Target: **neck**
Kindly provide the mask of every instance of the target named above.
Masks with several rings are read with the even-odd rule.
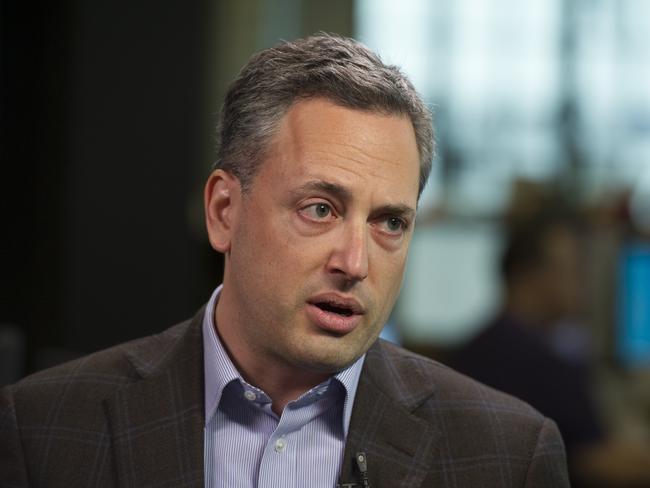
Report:
[[[272,409],[277,415],[281,414],[287,404],[327,379],[330,375],[325,373],[310,371],[288,363],[281,358],[274,358],[264,351],[253,350],[241,333],[242,328],[237,319],[242,315],[230,313],[231,307],[227,306],[228,297],[224,296],[225,288],[215,308],[214,317],[215,328],[220,340],[230,359],[241,375],[247,382],[264,391],[272,399]]]

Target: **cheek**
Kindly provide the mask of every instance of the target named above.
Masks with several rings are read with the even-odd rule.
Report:
[[[249,281],[252,280],[251,286],[255,286],[255,282],[265,287],[270,286],[269,280],[278,278],[273,276],[273,269],[276,265],[275,261],[278,256],[278,250],[282,246],[270,234],[273,228],[271,225],[267,225],[265,218],[254,218],[253,212],[247,212],[234,233],[231,249],[231,256],[233,267],[241,277]]]
[[[318,267],[324,246],[316,239],[308,239],[297,236],[286,223],[280,220],[273,222],[263,222],[251,223],[247,229],[242,229],[242,238],[247,241],[246,250],[246,258],[256,274],[266,281],[269,286],[278,286],[269,282],[276,282],[280,279],[286,282],[293,282],[293,286],[300,287],[302,282],[308,279],[307,275]]]
[[[381,245],[375,243],[372,247],[369,257],[373,268],[376,275],[381,279],[389,281],[386,285],[400,287],[402,277],[405,270],[408,246],[392,251],[384,249]]]
[[[402,284],[406,262],[406,252],[403,252],[387,255],[384,251],[374,259],[374,267],[373,280],[378,288],[378,299],[383,301],[388,308],[392,308],[394,301],[399,293]]]

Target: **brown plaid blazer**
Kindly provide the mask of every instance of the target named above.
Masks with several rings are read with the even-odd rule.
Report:
[[[202,321],[203,309],[193,319],[154,336],[130,342],[36,374],[2,391],[0,398],[0,487],[196,487],[204,485],[203,432],[204,427]],[[359,384],[348,437],[341,482],[359,481],[352,456],[359,450],[367,453],[369,478],[371,488],[420,487],[568,487],[563,442],[554,424],[524,403],[479,384],[439,364],[380,341],[369,350]]]

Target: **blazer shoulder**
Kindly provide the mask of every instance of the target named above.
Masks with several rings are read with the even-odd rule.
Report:
[[[506,412],[515,412],[528,418],[541,426],[544,416],[522,400],[481,383],[439,362],[407,350],[386,341],[382,341],[380,346],[394,373],[404,385],[409,385],[416,389],[430,387],[432,395],[427,400],[435,402],[440,401],[448,403],[461,403],[481,405],[487,410],[502,410]]]
[[[475,441],[476,435],[485,434],[485,438],[500,439],[504,446],[509,446],[508,450],[521,453],[534,447],[543,431],[550,431],[555,438],[555,445],[560,451],[564,449],[561,437],[554,422],[525,402],[515,397],[487,386],[441,363],[382,341],[379,347],[390,372],[388,382],[398,384],[399,395],[407,400],[407,407],[413,414],[430,423],[466,437],[465,442],[470,444]]]
[[[5,387],[5,394],[11,396],[17,409],[38,410],[40,404],[44,410],[54,399],[64,397],[77,399],[79,405],[85,405],[110,396],[112,392],[147,375],[154,374],[169,356],[183,336],[187,334],[192,320],[187,320],[168,329],[161,333],[126,342],[33,374],[12,385]]]
[[[188,412],[202,412],[197,400],[201,394],[198,377],[188,378],[202,370],[202,352],[201,315],[200,311],[193,320],[184,322],[159,334],[131,341],[34,374],[0,391],[0,485],[27,486],[26,479],[45,480],[55,486],[114,486],[111,443],[124,445],[124,432],[132,433],[127,426],[138,425],[139,433],[169,432],[159,426],[168,425]],[[172,396],[170,384],[185,406],[181,409],[175,401],[160,402],[156,392],[164,399]],[[141,418],[163,419],[153,427]],[[202,425],[201,416],[197,414],[198,424]],[[67,458],[75,460],[71,465]]]
[[[564,447],[559,433],[554,423],[523,401],[482,384],[440,363],[380,340],[369,351],[364,366],[365,376],[360,386],[363,414],[353,417],[359,422],[381,402],[383,412],[390,412],[391,421],[386,423],[388,430],[396,418],[409,419],[420,427],[410,430],[400,427],[393,436],[407,446],[414,445],[419,432],[426,432],[432,447],[428,452],[431,460],[429,478],[439,484],[450,476],[457,477],[457,486],[567,486]],[[444,469],[434,460],[444,460]]]

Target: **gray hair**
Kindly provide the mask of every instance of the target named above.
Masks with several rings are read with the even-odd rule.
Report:
[[[431,113],[405,75],[395,66],[385,65],[375,53],[353,39],[321,33],[313,36],[291,42],[284,41],[273,47],[259,52],[250,59],[229,87],[219,116],[217,158],[213,169],[221,168],[239,178],[244,193],[248,190],[280,121],[294,102],[311,97],[322,97],[346,108],[408,116],[413,126],[420,159],[420,176],[418,196],[422,192],[431,170],[434,147]]]

